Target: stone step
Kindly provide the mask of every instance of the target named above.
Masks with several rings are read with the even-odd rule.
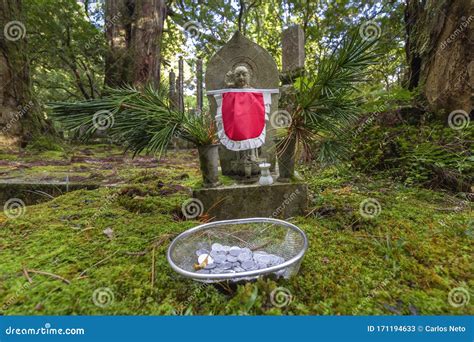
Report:
[[[193,197],[201,201],[203,205],[203,213],[216,220],[258,217],[267,217],[281,219],[303,215],[307,209],[308,194],[307,184],[301,183],[281,183],[277,182],[268,186],[261,186],[257,184],[252,184],[248,185],[242,184],[212,188],[207,188],[195,189],[193,192]]]

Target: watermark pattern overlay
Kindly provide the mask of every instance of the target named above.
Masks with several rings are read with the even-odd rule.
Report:
[[[187,38],[194,39],[199,39],[202,34],[203,30],[202,24],[197,21],[192,20],[187,22],[182,26],[183,32]]]
[[[93,36],[91,40],[85,44],[86,49],[88,49],[94,46],[103,39],[103,34],[102,32]],[[119,21],[122,16],[122,13],[118,13],[115,15],[109,20],[104,23],[104,30],[106,30],[112,26],[113,26]]]
[[[471,219],[468,223],[467,228],[465,232],[466,236],[471,237],[469,238],[474,238],[474,219]]]
[[[270,301],[273,306],[280,308],[290,305],[294,298],[290,290],[284,287],[276,287],[270,294]]]
[[[198,298],[199,294],[206,290],[207,287],[208,289],[209,284],[205,283],[199,283],[193,291],[191,295],[183,302],[183,308],[188,308],[191,304],[192,302]],[[178,313],[183,314],[187,313],[182,311],[184,311],[185,310],[182,310]]]
[[[359,34],[361,38],[365,41],[371,42],[379,39],[381,35],[381,29],[378,23],[374,22],[376,21],[368,20],[370,21],[366,21],[360,26],[359,30]]]
[[[287,128],[291,125],[292,121],[292,119],[291,115],[288,111],[284,110],[278,110],[274,112],[273,112],[270,117],[270,122],[271,126],[275,129],[283,128]]]
[[[300,191],[301,190],[297,189],[289,195],[276,210],[272,213],[271,218],[278,218],[280,214],[282,214],[287,206],[293,201],[295,200],[300,193]]]
[[[300,193],[300,189],[296,189],[296,190],[287,196],[280,206],[276,208],[269,218],[273,218],[277,219],[281,217],[288,205],[296,199]],[[271,229],[272,225],[272,224],[267,223],[263,223],[262,227],[262,231],[265,231],[267,229]],[[248,248],[252,249],[256,247],[261,243],[259,242],[252,242],[247,245]]]
[[[110,128],[114,125],[115,121],[113,113],[107,110],[100,110],[93,115],[92,121],[93,125],[97,130],[102,131],[106,130]]]
[[[107,211],[107,210],[113,203],[117,198],[119,195],[118,193],[115,193],[108,195],[105,200],[105,201],[101,207],[95,211],[93,215],[87,220],[85,226],[89,226],[100,217],[100,215]]]
[[[360,203],[359,210],[360,215],[365,218],[370,219],[374,218],[380,214],[382,209],[379,201],[373,198],[369,198],[364,200]]]
[[[455,29],[451,35],[440,44],[440,49],[443,50],[458,38],[466,28],[470,25],[473,20],[474,22],[474,16],[472,15],[467,18],[462,16],[461,20],[461,24]]]
[[[106,287],[95,289],[92,295],[92,300],[95,305],[101,308],[104,308],[110,305],[114,302],[115,298],[113,291],[110,288]]]
[[[389,284],[390,280],[389,279],[385,279],[375,288],[370,291],[370,292],[362,301],[357,307],[353,309],[352,314],[356,315],[360,314],[360,310],[365,307],[366,307],[369,302],[380,292],[386,289],[384,288]]]
[[[456,130],[460,130],[464,129],[468,127],[470,122],[469,114],[466,111],[462,110],[454,110],[449,114],[448,119],[448,124],[452,129]]]
[[[204,213],[204,207],[203,202],[196,198],[190,198],[183,203],[181,208],[183,214],[186,219],[194,219],[200,216]]]
[[[364,129],[372,124],[380,114],[386,110],[388,108],[384,105],[379,105],[373,113],[362,122],[352,134],[354,138],[364,131]]]
[[[470,296],[469,292],[466,288],[462,287],[457,287],[452,289],[451,289],[448,295],[448,303],[452,306],[456,308],[464,307],[468,304],[470,300]]]
[[[2,128],[1,133],[2,134],[6,134],[20,119],[26,115],[26,114],[34,105],[33,101],[28,102],[25,106],[18,106],[18,111],[14,113],[10,113],[12,114],[10,119],[6,125]]]
[[[10,306],[17,302],[17,301],[24,292],[28,290],[32,287],[32,283],[28,282],[26,282],[17,290],[16,290],[14,294],[5,301],[1,308],[1,311],[6,312]]]
[[[23,200],[22,200],[18,198],[10,198],[12,199],[7,200],[4,205],[4,213],[7,217],[11,219],[15,219],[21,217],[26,211],[26,206]]]
[[[26,37],[26,29],[24,24],[20,21],[9,21],[4,27],[4,38],[10,41],[17,41]]]

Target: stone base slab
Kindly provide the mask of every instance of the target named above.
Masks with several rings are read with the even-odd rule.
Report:
[[[304,214],[307,208],[308,195],[307,184],[301,183],[277,183],[267,186],[253,185],[245,185],[243,184],[213,188],[204,188],[193,190],[193,197],[199,199],[203,204],[203,211],[215,220],[235,219],[239,218],[264,217],[283,219]]]

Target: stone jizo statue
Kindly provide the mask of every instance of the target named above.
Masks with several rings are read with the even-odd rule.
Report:
[[[271,171],[274,167],[275,160],[274,130],[267,124],[270,114],[277,110],[279,77],[277,67],[270,54],[261,47],[243,36],[240,32],[236,32],[230,41],[215,54],[209,61],[206,73],[206,87],[209,100],[211,113],[215,116],[221,147],[219,151],[222,174],[247,178],[251,175],[259,175],[258,160],[264,160],[271,164]]]

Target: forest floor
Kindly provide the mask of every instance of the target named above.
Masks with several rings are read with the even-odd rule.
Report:
[[[180,277],[169,266],[166,259],[166,250],[173,237],[201,222],[184,220],[180,206],[190,195],[190,189],[200,183],[197,153],[193,151],[170,152],[162,160],[141,156],[135,159],[108,145],[67,146],[54,151],[13,153],[0,152],[0,181],[27,179],[34,181],[64,179],[80,182],[92,181],[115,186],[69,192],[41,204],[27,206],[23,215],[13,219],[0,212],[0,314],[84,315],[245,314],[330,314],[334,315],[447,314],[463,315],[474,314],[473,246],[474,242],[474,222],[471,204],[447,192],[408,187],[384,177],[370,178],[351,169],[299,170],[311,190],[310,206],[307,215],[290,219],[307,233],[309,248],[304,258],[298,275],[288,280],[263,279],[231,289],[218,286],[200,284]],[[369,198],[377,199],[381,206],[380,214],[372,218],[363,217],[359,209],[360,203]],[[276,287],[285,287],[293,297],[287,305],[279,307],[272,304],[271,293]]]

